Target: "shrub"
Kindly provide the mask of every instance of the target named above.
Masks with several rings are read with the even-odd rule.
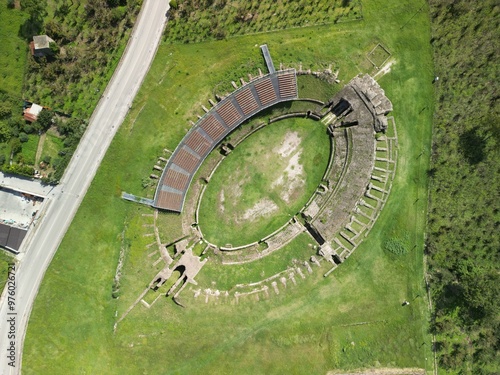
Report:
[[[127,8],[123,7],[115,7],[117,8],[113,8],[111,12],[111,22],[113,25],[117,25],[122,19],[126,18]]]
[[[55,55],[59,54],[60,50],[59,46],[55,43],[54,42],[50,42],[49,45],[49,47],[53,55]]]
[[[15,164],[11,165],[3,168],[3,171],[7,173],[11,173],[31,177],[33,177],[34,173],[34,168],[30,166]]]
[[[34,130],[33,126],[30,124],[25,124],[23,127],[23,129],[24,133],[29,134],[31,134]]]
[[[47,155],[44,155],[41,160],[46,164],[50,164],[51,160],[51,156]]]
[[[23,132],[20,132],[19,134],[19,138],[20,142],[24,143],[28,141],[29,139],[27,134]]]
[[[407,247],[404,241],[399,238],[396,237],[386,240],[383,246],[384,250],[385,250],[397,255],[403,255],[407,253],[408,251]]]

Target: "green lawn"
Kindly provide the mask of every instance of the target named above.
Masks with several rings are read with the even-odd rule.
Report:
[[[49,130],[46,134],[46,137],[43,145],[41,157],[47,156],[46,155],[51,157],[52,161],[58,157],[58,152],[64,148],[63,140],[58,136],[53,133]]]
[[[6,251],[0,248],[0,291],[3,291],[6,281],[7,283],[9,267],[8,269],[9,264],[10,264],[14,263],[14,259],[12,255]]]
[[[427,172],[433,107],[432,76],[428,10],[424,0],[399,2],[378,0],[366,0],[363,4],[363,21],[245,36],[221,41],[192,44],[163,44],[129,115],[116,136],[69,230],[47,272],[32,313],[23,356],[23,374],[97,373],[102,374],[156,374],[161,373],[240,374],[325,373],[329,370],[377,366],[432,368],[431,342],[427,330],[428,313],[423,284],[423,237],[426,211]],[[316,61],[334,61],[340,71],[339,78],[345,83],[362,70],[368,53],[378,41],[388,48],[396,62],[379,82],[393,102],[399,138],[399,163],[391,195],[374,228],[352,256],[326,279],[317,271],[279,295],[257,302],[246,298],[238,304],[190,299],[189,286],[181,297],[189,306],[183,309],[163,297],[150,309],[137,305],[113,334],[113,324],[145,288],[162,265],[152,266],[158,255],[147,257],[154,249],[145,247],[154,240],[143,235],[150,233],[151,210],[119,199],[122,191],[152,197],[153,188],[143,189],[142,184],[164,147],[173,150],[190,126],[188,120],[195,120],[216,86],[227,80],[233,70],[260,58],[259,44],[267,43],[275,62],[312,64]],[[222,287],[239,278],[252,279],[259,272],[257,263],[247,268],[239,267],[227,270],[210,265],[199,274],[200,288],[214,280]],[[180,218],[174,215],[160,214],[162,240],[168,242],[180,236]],[[385,239],[407,235],[411,244],[409,254],[398,256],[382,250]],[[112,299],[111,292],[121,246],[127,247],[120,299]],[[287,265],[287,255],[273,256],[262,266],[272,272]],[[400,306],[404,298],[411,302],[410,306]],[[228,273],[216,280],[218,272]]]
[[[217,288],[223,290],[228,290],[238,284],[249,283],[253,283],[272,276],[286,269],[293,266],[293,259],[302,259],[308,256],[314,255],[315,251],[311,245],[316,245],[315,241],[308,235],[304,233],[298,236],[294,241],[285,246],[281,249],[262,259],[253,262],[240,265],[224,265],[219,262],[213,261],[207,263],[197,280],[201,285],[210,286],[214,281]]]
[[[309,75],[301,75],[297,77],[297,82],[299,97],[302,98],[317,99],[315,100],[325,101],[329,99],[335,95],[343,86],[339,84],[330,84],[313,76]]]
[[[22,149],[21,153],[25,164],[34,165],[35,163],[36,154],[40,137],[37,135],[30,134],[29,136],[28,134],[28,141],[22,144]]]
[[[300,118],[290,118],[273,123],[253,134],[234,150],[221,164],[212,177],[204,193],[199,212],[199,225],[206,239],[211,242],[220,246],[228,244],[239,246],[259,240],[278,229],[302,208],[319,184],[327,166],[330,149],[330,144],[325,126],[319,122]]]

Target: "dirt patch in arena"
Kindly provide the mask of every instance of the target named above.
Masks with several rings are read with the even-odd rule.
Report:
[[[303,177],[304,173],[304,169],[302,164],[300,164],[300,157],[302,153],[302,148],[300,148],[301,140],[297,132],[287,132],[284,139],[278,147],[272,150],[284,159],[288,159],[288,163],[285,168],[282,175],[277,178],[271,185],[271,188],[279,187],[281,191],[280,196],[286,203],[290,203],[300,191],[300,189],[304,186],[305,182]]]
[[[223,188],[220,192],[219,197],[219,211],[222,213],[226,212],[225,211],[224,203],[225,201],[225,197],[224,190]]]
[[[285,158],[289,156],[297,150],[301,142],[301,138],[299,136],[298,132],[290,132],[290,131],[285,134],[285,139],[281,142],[280,146],[277,147],[272,151],[278,154]]]
[[[304,170],[303,166],[300,163],[300,156],[303,150],[301,150],[292,155],[293,156],[289,159],[288,164],[284,170],[282,175],[272,183],[271,188],[280,187],[281,191],[280,196],[285,202],[290,203],[291,199],[297,194],[294,194],[304,186],[305,182],[303,178]]]
[[[248,209],[243,213],[242,218],[244,220],[248,220],[252,221],[261,217],[267,216],[274,212],[278,210],[279,207],[270,199],[265,198],[258,201],[252,208]]]

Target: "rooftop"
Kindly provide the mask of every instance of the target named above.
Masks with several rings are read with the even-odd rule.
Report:
[[[31,107],[25,109],[23,113],[25,114],[23,116],[25,120],[32,122],[36,121],[39,114],[42,111],[43,107],[37,104],[33,103]]]
[[[36,36],[33,36],[33,38],[34,46],[35,50],[50,48],[49,45],[52,41],[53,44],[54,42],[55,41],[46,35],[40,35]]]

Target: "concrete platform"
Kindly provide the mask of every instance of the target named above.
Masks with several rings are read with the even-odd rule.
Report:
[[[40,209],[43,202],[43,198],[36,196],[5,188],[6,187],[0,187],[0,223],[15,227],[27,229],[36,214]]]

